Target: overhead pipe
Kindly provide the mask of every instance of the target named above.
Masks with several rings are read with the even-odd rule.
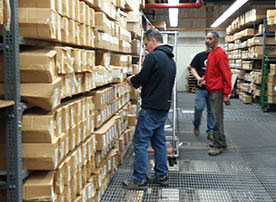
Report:
[[[146,4],[145,7],[147,9],[152,9],[169,8],[201,8],[203,4],[203,1],[201,0],[196,0],[196,2],[194,3],[188,3],[172,4],[167,4],[169,3],[165,4],[161,3],[150,4]]]

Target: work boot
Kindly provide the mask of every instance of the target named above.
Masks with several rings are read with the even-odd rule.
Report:
[[[213,141],[209,143],[208,146],[212,148],[216,147],[215,146],[215,143]],[[218,147],[225,149],[227,148],[227,144],[222,144]]]
[[[145,190],[147,187],[147,181],[139,182],[131,180],[124,180],[122,183],[122,185],[124,189],[133,190]]]
[[[148,176],[147,178],[148,182],[154,184],[158,184],[162,186],[167,186],[168,184],[168,175],[162,176],[163,177],[159,176],[151,175],[153,176]]]
[[[213,134],[208,134],[207,136],[207,140],[208,139],[211,141],[215,140],[214,139]]]
[[[199,136],[200,135],[200,131],[199,127],[194,127],[194,134],[195,136]]]
[[[222,153],[224,149],[222,148],[212,148],[212,149],[208,151],[208,155],[212,156],[216,156]]]

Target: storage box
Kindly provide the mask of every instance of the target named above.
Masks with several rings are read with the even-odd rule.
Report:
[[[239,99],[245,104],[249,104],[252,103],[252,99],[251,95],[249,95],[245,93],[241,92],[239,95]]]
[[[58,138],[54,143],[50,144],[46,143],[23,143],[22,146],[23,169],[30,170],[54,170],[57,168],[59,161],[58,163],[59,156],[58,158],[59,153]]]
[[[20,88],[21,88],[21,92],[20,93],[22,97],[23,100],[27,102],[30,106],[36,106],[50,111],[57,107],[60,103],[61,95],[61,79],[59,78],[52,83],[21,83]],[[3,95],[4,93],[4,88],[3,84],[0,84],[0,94]]]
[[[32,83],[50,83],[57,79],[58,73],[57,69],[55,65],[55,61],[56,51],[52,50],[46,50],[40,49],[42,50],[25,51],[20,53],[20,78],[21,82]],[[3,82],[3,77],[4,75],[3,70],[3,66],[2,53],[0,56],[0,81]]]
[[[56,201],[56,196],[54,192],[54,177],[55,173],[52,171],[42,171],[38,172],[35,172],[31,174],[24,183],[23,186],[23,200],[26,201],[36,201],[40,200],[52,202]]]
[[[135,39],[131,41],[131,52],[132,54],[139,55],[140,53],[140,41],[139,40],[135,40]]]
[[[29,38],[36,38],[40,39],[53,40],[57,39],[57,14],[53,11],[51,9],[35,8],[20,8],[18,9],[19,13],[19,34],[24,37]]]
[[[267,99],[268,99],[268,103],[276,103],[276,96],[268,96]]]
[[[55,117],[55,113],[51,112],[50,113],[46,113],[40,110],[30,110],[22,116],[22,142],[25,143],[54,143],[55,140],[56,142],[56,134],[55,130],[56,124]]]
[[[276,86],[276,75],[274,74],[269,73],[267,77],[267,82],[270,83],[275,84]]]

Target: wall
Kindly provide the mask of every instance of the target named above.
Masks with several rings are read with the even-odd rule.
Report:
[[[177,51],[177,58],[176,56],[177,64],[177,73],[176,78],[177,90],[180,91],[186,91],[187,78],[188,70],[187,68],[191,62],[194,56],[198,53],[205,50],[205,40],[206,32],[204,31],[181,31],[178,36]],[[219,46],[223,47],[224,45],[224,40],[225,32],[218,32],[221,38]]]

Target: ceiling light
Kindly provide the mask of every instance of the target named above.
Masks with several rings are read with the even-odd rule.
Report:
[[[178,25],[178,8],[169,8],[169,18],[170,26],[173,27],[177,27]],[[179,0],[168,0],[168,4],[178,4],[179,2]]]
[[[242,6],[249,0],[236,0],[220,17],[210,26],[213,27],[218,27],[220,25],[229,17]]]

